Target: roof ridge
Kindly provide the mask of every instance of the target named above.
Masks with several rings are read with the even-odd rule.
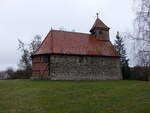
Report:
[[[50,30],[53,31],[62,32],[71,33],[78,34],[91,35],[90,33],[86,33],[78,32],[68,31],[56,30]]]

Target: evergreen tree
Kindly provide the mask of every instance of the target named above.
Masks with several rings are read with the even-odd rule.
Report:
[[[124,42],[122,37],[118,31],[117,33],[115,43],[115,47],[118,52],[121,56],[120,55],[121,68],[124,81],[125,79],[129,79],[130,77],[130,71],[129,64],[128,63],[129,59],[127,59],[127,56],[126,51],[124,47]]]

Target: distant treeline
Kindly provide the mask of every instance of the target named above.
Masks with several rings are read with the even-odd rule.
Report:
[[[130,68],[130,78],[128,79],[133,80],[138,80],[147,81],[148,79],[149,76],[150,78],[150,67],[132,67],[134,68]]]
[[[30,78],[32,74],[32,70],[30,69],[26,70],[22,70],[20,69],[15,71],[11,68],[9,68],[5,71],[0,72],[0,78],[1,80],[12,79],[29,79]]]

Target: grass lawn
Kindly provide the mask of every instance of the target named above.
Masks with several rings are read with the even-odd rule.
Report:
[[[150,82],[132,81],[43,81],[21,80],[8,80],[4,81],[0,80],[0,113],[150,113]]]

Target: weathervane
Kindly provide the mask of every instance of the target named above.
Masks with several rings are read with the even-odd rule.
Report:
[[[51,28],[51,32],[53,30],[52,26]]]
[[[99,18],[99,13],[97,13],[97,18]]]

